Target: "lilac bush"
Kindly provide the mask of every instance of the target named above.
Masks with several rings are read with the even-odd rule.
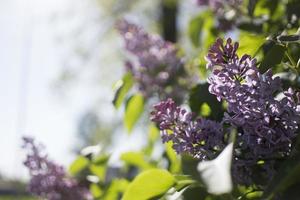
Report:
[[[291,88],[286,91],[282,91],[281,86],[281,81],[279,77],[274,77],[271,70],[264,73],[259,72],[256,61],[248,55],[238,56],[237,51],[239,44],[235,42],[234,44],[230,38],[224,43],[222,39],[217,39],[210,49],[206,58],[207,62],[207,68],[213,72],[208,79],[210,93],[214,94],[219,101],[225,101],[227,104],[227,109],[221,124],[200,118],[193,120],[193,115],[180,107],[176,107],[175,103],[170,99],[155,106],[152,115],[152,121],[156,122],[161,130],[163,142],[172,141],[174,149],[179,153],[186,152],[201,160],[206,159],[212,159],[218,151],[215,150],[225,147],[225,131],[222,130],[222,125],[229,125],[238,131],[233,164],[233,176],[236,183],[247,185],[256,183],[254,175],[260,174],[261,180],[270,180],[276,171],[277,165],[277,161],[286,158],[290,154],[292,146],[296,136],[300,121],[300,92],[294,92]]]
[[[156,95],[162,100],[172,96],[176,101],[181,102],[183,99],[187,89],[186,78],[186,72],[184,68],[184,63],[183,58],[178,56],[178,48],[170,42],[165,41],[158,35],[148,33],[140,27],[125,20],[122,20],[117,23],[117,27],[125,42],[125,47],[128,52],[135,56],[136,60],[131,62],[129,60],[126,64],[126,68],[134,77],[140,90],[146,98],[152,97]]]
[[[28,168],[31,178],[28,187],[29,192],[40,197],[45,198],[48,200],[85,200],[92,199],[90,194],[87,188],[80,186],[78,182],[74,179],[68,176],[66,172],[63,167],[57,164],[50,160],[47,155],[43,151],[43,146],[35,142],[33,138],[25,137],[23,139],[24,143],[23,148],[28,151],[26,159],[24,165]]]
[[[208,61],[207,68],[211,70],[212,74],[208,81],[210,84],[209,91],[219,99],[228,102],[228,113],[225,112],[224,121],[239,129],[237,144],[242,153],[236,156],[237,162],[243,161],[241,166],[254,166],[260,160],[264,160],[266,163],[264,167],[269,167],[268,174],[272,174],[273,166],[268,166],[276,163],[273,162],[290,154],[292,142],[296,136],[300,120],[300,93],[294,92],[291,88],[287,91],[281,91],[281,81],[279,77],[274,77],[271,70],[263,74],[259,72],[256,61],[248,55],[243,55],[240,59],[236,52],[238,48],[238,43],[232,43],[232,39],[228,38],[224,45],[222,40],[218,39],[210,49],[206,59]],[[281,93],[281,97],[277,96]]]

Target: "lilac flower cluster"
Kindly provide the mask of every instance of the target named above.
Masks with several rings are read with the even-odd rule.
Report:
[[[270,179],[273,173],[275,161],[288,155],[291,150],[291,145],[296,135],[300,121],[300,94],[295,92],[291,89],[281,92],[281,82],[279,77],[273,77],[271,69],[262,75],[257,68],[256,60],[247,55],[243,55],[241,58],[237,55],[238,43],[233,43],[230,38],[224,43],[222,39],[218,39],[210,49],[206,59],[208,61],[207,68],[211,70],[212,74],[208,81],[210,85],[209,91],[219,99],[228,102],[228,113],[225,113],[224,122],[229,124],[238,129],[237,145],[240,151],[236,156],[236,166],[237,171],[247,171],[249,176],[247,181],[243,181],[245,176],[240,179],[239,182],[251,183],[250,177],[253,173],[250,168],[257,166],[257,162],[262,161],[266,162],[261,167],[267,170]]]
[[[223,129],[223,125],[230,126],[238,131],[235,147],[233,167],[232,168],[233,178],[236,183],[246,185],[256,184],[262,186],[266,184],[273,176],[276,172],[280,160],[287,158],[290,154],[293,142],[295,141],[300,122],[300,93],[292,90],[282,91],[281,86],[281,81],[279,77],[274,77],[271,70],[264,73],[259,72],[256,61],[248,55],[238,56],[237,52],[239,44],[234,42],[229,38],[225,43],[222,39],[218,39],[209,50],[206,60],[208,61],[207,66],[212,72],[211,76],[208,79],[210,93],[214,94],[219,101],[225,101],[228,106],[221,124],[200,118],[194,119],[193,114],[175,105],[175,102],[169,99],[154,106],[154,110],[152,113],[152,121],[158,124],[161,131],[162,138],[164,142],[173,141],[173,146],[177,153],[187,153],[201,160],[206,159],[213,159],[225,146],[225,138],[229,136]]]
[[[174,101],[169,99],[154,106],[154,111],[151,112],[152,116],[151,120],[156,123],[157,123],[160,129],[163,142],[172,141],[173,147],[178,154],[183,153],[187,153],[196,158],[202,160],[215,158],[217,154],[224,148],[225,144],[223,139],[224,135],[223,134],[222,125],[214,121],[208,120],[202,118],[192,119],[194,118],[192,113],[188,112],[184,109],[177,107]]]
[[[218,24],[218,28],[222,30],[226,31],[232,28],[232,27],[235,23],[236,17],[239,13],[240,8],[241,4],[242,6],[243,0],[196,0],[196,3],[200,6],[208,6],[213,11],[216,16]]]
[[[125,20],[117,22],[117,27],[125,42],[125,46],[128,52],[132,53],[136,57],[137,63],[127,62],[126,66],[128,71],[132,73],[139,87],[139,90],[147,97],[151,97],[158,95],[160,99],[164,99],[171,97],[180,102],[182,100],[186,90],[185,78],[186,78],[183,59],[177,56],[178,50],[175,45],[162,39],[159,35],[149,34],[139,26],[130,23]]]
[[[53,162],[48,159],[47,155],[42,152],[43,146],[35,143],[34,139],[26,137],[23,137],[24,143],[23,148],[27,149],[28,151],[27,157],[24,164],[29,170],[31,177],[30,182],[28,188],[31,193],[40,197],[44,198],[48,200],[85,200],[92,199],[89,190],[79,185],[79,183],[74,179],[68,177],[63,167]]]

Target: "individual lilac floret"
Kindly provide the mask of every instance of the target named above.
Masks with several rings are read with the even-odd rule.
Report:
[[[208,80],[210,86],[208,90],[220,100],[225,100],[228,104],[228,113],[225,113],[224,122],[231,124],[239,130],[237,141],[241,154],[236,162],[246,161],[239,166],[247,168],[251,165],[255,166],[259,160],[266,160],[264,167],[273,168],[269,161],[278,159],[289,155],[291,149],[291,145],[296,136],[300,121],[299,102],[300,96],[291,89],[285,92],[281,92],[281,82],[278,76],[274,78],[270,70],[263,74],[260,73],[256,64],[256,60],[247,55],[242,56],[241,58],[237,55],[238,43],[233,43],[229,37],[224,46],[223,41],[219,38],[210,49],[206,59],[208,62],[206,67],[213,71]],[[283,97],[279,98],[275,96],[280,93],[280,91]]]
[[[152,97],[158,95],[161,100],[165,100],[169,97],[173,97],[176,101],[180,102],[183,98],[186,91],[186,84],[184,83],[187,76],[184,67],[183,59],[177,56],[178,50],[173,43],[165,41],[158,35],[154,35],[148,34],[145,30],[138,26],[130,23],[125,20],[122,20],[117,23],[117,28],[121,34],[125,42],[125,46],[128,51],[136,57],[136,62],[127,62],[126,68],[134,77],[139,86],[139,90],[143,93],[145,97]]]
[[[78,182],[70,177],[68,177],[63,167],[49,160],[46,154],[43,153],[43,146],[35,143],[34,139],[26,137],[23,138],[24,143],[23,147],[28,151],[27,157],[24,164],[28,169],[31,177],[28,187],[29,192],[42,198],[49,200],[85,200],[92,199],[91,195],[87,189],[79,185]]]
[[[193,119],[193,114],[180,107],[177,107],[174,101],[170,99],[166,101],[161,102],[154,106],[154,111],[151,112],[152,116],[151,120],[156,123],[161,131],[162,140],[165,142],[172,141],[173,147],[178,154],[183,153],[187,153],[196,158],[202,160],[207,159],[211,159],[215,158],[216,154],[220,152],[224,148],[225,144],[223,140],[223,134],[222,127],[219,123],[201,118]]]

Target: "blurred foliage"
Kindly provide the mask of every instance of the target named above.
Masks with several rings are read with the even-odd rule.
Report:
[[[170,182],[166,180],[166,185],[161,187],[157,184],[158,188],[154,187],[157,183],[157,181],[146,183],[144,184],[149,184],[153,186],[153,191],[148,193],[151,197],[152,195],[156,196],[162,194],[168,188],[173,185],[173,176],[165,170],[159,169],[162,163],[167,163],[167,169],[174,173],[181,173],[180,160],[179,158],[171,147],[171,146],[168,147],[165,154],[159,159],[154,159],[151,154],[156,146],[156,141],[158,138],[158,131],[155,126],[151,125],[149,128],[149,143],[140,151],[133,151],[125,152],[120,155],[120,161],[122,161],[122,166],[118,167],[111,166],[109,162],[110,155],[102,151],[102,152],[96,154],[92,153],[87,155],[79,155],[70,166],[69,170],[70,174],[82,182],[88,184],[95,199],[116,200],[121,197],[129,186],[131,187],[133,191],[138,190],[135,185],[139,183],[135,183],[131,186],[130,181],[135,180],[135,176],[141,172],[145,172],[147,177],[149,176],[154,178],[156,176],[160,181],[163,176],[165,176],[170,179]],[[138,196],[132,197],[132,192],[128,192],[126,199],[134,199]],[[145,178],[139,178],[139,180],[146,181]],[[152,169],[154,173],[150,173]],[[142,187],[144,188],[148,190],[147,187]]]
[[[131,132],[134,126],[138,120],[141,116],[142,112],[143,113],[145,101],[143,95],[138,93],[129,98],[126,103],[124,119],[124,123],[126,128],[128,132]]]
[[[299,14],[296,10],[300,5],[299,1],[262,0],[258,1],[249,0],[244,2],[244,8],[241,9],[242,13],[236,23],[236,27],[230,34],[238,38],[240,45],[238,52],[239,56],[246,53],[257,58],[260,71],[264,72],[271,69],[281,77],[286,77],[284,80],[284,85],[291,86],[297,85],[300,64],[300,38],[298,29],[300,24],[299,18]],[[299,158],[295,155],[289,160],[284,162],[279,173],[269,185],[265,192],[254,188],[235,189],[232,196],[214,196],[208,194],[203,186],[195,186],[192,182],[186,185],[186,190],[182,192],[184,199],[191,200],[197,196],[197,199],[209,200],[224,199],[260,199],[265,198],[269,199],[278,198],[278,195],[287,196],[283,191],[288,191],[290,187],[296,188],[299,180]],[[215,15],[209,10],[201,11],[196,16],[191,17],[187,32],[191,42],[198,54],[193,60],[187,63],[199,68],[199,74],[201,79],[205,79],[208,75],[205,68],[205,63],[204,56],[207,52],[207,50],[217,37],[223,37],[226,32],[216,28]],[[222,119],[225,108],[223,103],[216,100],[216,98],[208,92],[208,84],[203,81],[190,90],[188,103],[192,111],[198,115],[208,118],[218,120]],[[195,181],[200,182],[199,175],[196,169],[198,162],[192,158],[186,157],[179,159],[172,160],[172,151],[171,144],[165,146],[166,154],[171,165],[170,172],[187,174],[192,177]],[[127,154],[127,161],[146,170],[150,167],[141,160],[147,160],[138,152]],[[122,94],[120,98],[119,89],[116,94],[118,101],[118,108],[124,100],[129,87],[125,85]],[[143,188],[143,194],[147,194],[148,190],[142,187],[145,183],[141,183],[137,186]],[[293,199],[290,191],[288,199]],[[135,185],[135,180],[131,183]],[[166,196],[169,191],[165,191]],[[126,84],[123,79],[123,84]],[[142,175],[140,174],[137,179]]]

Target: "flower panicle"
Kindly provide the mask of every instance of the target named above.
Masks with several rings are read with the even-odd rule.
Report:
[[[192,156],[201,160],[210,159],[214,158],[218,154],[219,150],[223,148],[225,144],[223,138],[223,132],[221,124],[213,121],[200,118],[195,118],[193,113],[189,112],[185,109],[178,107],[172,99],[168,99],[159,103],[154,106],[154,110],[150,113],[152,114],[151,120],[157,124],[161,132],[161,135],[163,142],[167,142],[171,141],[173,143],[173,147],[178,154],[182,153],[186,153]]]
[[[212,72],[211,76],[208,78],[209,86],[209,91],[216,96],[219,101],[224,100],[228,105],[227,113],[224,116],[223,122],[237,128],[239,131],[237,139],[237,146],[244,156],[240,157],[238,162],[244,162],[239,166],[255,166],[259,160],[271,160],[275,158],[289,156],[291,149],[291,145],[296,136],[300,121],[299,103],[299,94],[291,89],[287,91],[282,91],[280,78],[273,75],[271,69],[264,73],[260,72],[255,59],[251,58],[249,55],[237,56],[238,43],[233,43],[229,37],[224,44],[223,39],[218,39],[209,50],[206,60],[208,61],[207,66]],[[268,162],[263,167],[269,166],[269,170],[273,170],[273,164],[276,162]],[[277,98],[278,94],[282,94],[283,98]],[[271,171],[265,174],[273,174]]]
[[[127,62],[126,69],[131,73],[132,73],[138,85],[138,89],[143,93],[145,97],[152,97],[157,95],[161,99],[166,99],[169,97],[173,97],[180,102],[183,98],[186,88],[186,84],[178,80],[184,80],[187,78],[184,66],[183,58],[178,56],[178,48],[170,42],[164,40],[158,35],[148,33],[142,28],[125,20],[122,20],[117,23],[117,28],[124,40],[126,50],[132,54],[137,59],[134,61]]]
[[[43,152],[44,148],[41,144],[37,144],[33,138],[27,137],[23,137],[23,148],[28,151],[26,159],[24,165],[28,168],[31,178],[28,187],[29,192],[40,197],[45,198],[49,200],[72,200],[76,199],[81,200],[88,200],[92,199],[91,195],[86,187],[80,186],[78,182],[74,179],[68,176],[63,166],[57,164],[50,160],[47,155]]]

